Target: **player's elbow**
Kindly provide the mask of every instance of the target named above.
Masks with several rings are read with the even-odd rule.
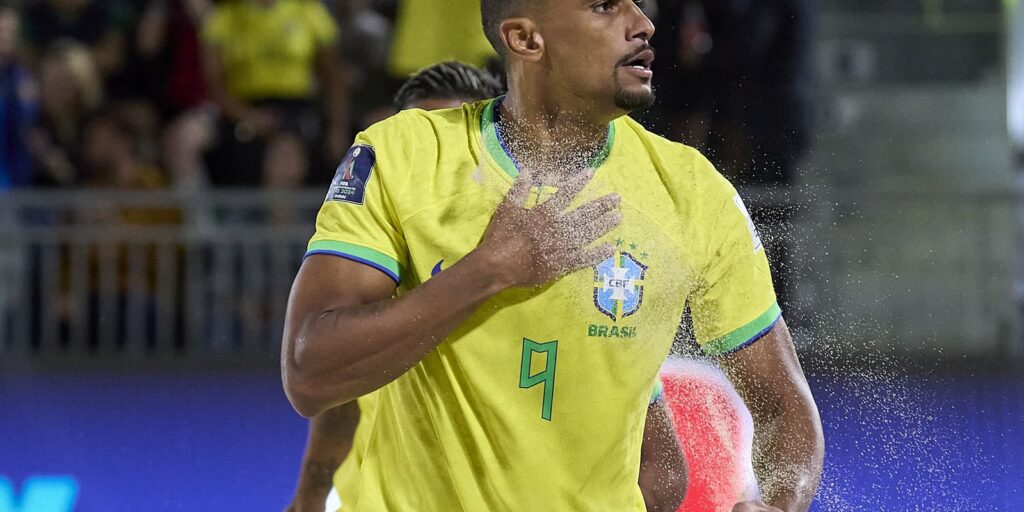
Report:
[[[299,414],[306,417],[313,417],[331,408],[353,400],[365,392],[360,392],[358,386],[360,382],[351,378],[350,367],[342,357],[323,349],[325,343],[307,330],[299,329],[291,330],[287,328],[282,344],[281,363],[282,380],[285,392],[290,402]]]
[[[307,381],[291,372],[286,370],[282,373],[285,393],[289,401],[297,413],[306,418],[312,418],[326,409],[321,403],[316,396],[312,386]]]
[[[283,345],[281,366],[283,387],[286,395],[296,412],[305,417],[310,418],[329,408],[318,391],[324,387],[316,381],[315,374],[309,366],[310,355],[303,349],[304,343],[296,337],[285,337]]]

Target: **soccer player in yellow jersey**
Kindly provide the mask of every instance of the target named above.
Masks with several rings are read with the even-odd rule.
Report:
[[[342,162],[330,188],[290,298],[282,351],[283,381],[290,401],[308,417],[376,390],[373,416],[355,447],[361,458],[357,498],[342,505],[344,511],[642,511],[647,507],[638,480],[647,402],[685,306],[691,309],[698,343],[720,363],[751,410],[755,423],[755,460],[763,500],[735,504],[734,511],[807,510],[820,480],[823,452],[820,420],[773,292],[764,249],[736,192],[696,150],[651,135],[624,114],[652,104],[649,39],[654,29],[637,3],[626,0],[482,0],[485,32],[505,60],[509,81],[508,96],[449,111],[405,111],[362,132]]]
[[[297,488],[289,512],[337,512],[343,499],[352,501],[357,494],[359,454],[351,452],[354,435],[366,435],[367,427],[357,428],[360,416],[373,417],[373,398],[372,394],[328,410],[312,418]],[[661,390],[660,385],[652,396],[645,427],[640,482],[649,510],[675,510],[686,487],[686,469]],[[458,107],[464,104],[495,97],[505,92],[501,83],[488,72],[454,61],[446,61],[423,69],[406,81],[396,94],[393,103],[399,110],[412,109],[435,110]]]

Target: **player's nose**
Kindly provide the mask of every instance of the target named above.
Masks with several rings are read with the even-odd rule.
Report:
[[[655,31],[653,23],[640,6],[631,2],[632,6],[631,13],[633,17],[629,28],[628,39],[631,41],[638,39],[645,41],[650,41]]]

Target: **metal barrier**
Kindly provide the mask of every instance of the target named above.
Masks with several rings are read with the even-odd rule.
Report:
[[[125,356],[143,358],[174,356],[199,359],[219,354],[231,358],[239,356],[267,356],[278,351],[287,294],[314,225],[315,213],[323,198],[323,191],[281,193],[241,190],[210,193],[82,191],[26,191],[0,196],[0,351],[4,359]]]
[[[0,363],[62,359],[78,361],[158,360],[169,357],[195,361],[277,360],[287,297],[323,197],[323,191],[271,192],[240,190],[203,193],[88,191],[25,191],[0,196]],[[1013,219],[1016,194],[881,193],[876,191],[776,190],[755,189],[742,192],[753,212],[769,212],[759,221],[766,247],[785,247],[771,256],[786,286],[784,307],[795,328],[805,327],[806,351],[847,352],[879,348],[864,341],[884,339],[883,346],[969,354],[1019,354],[1018,315],[1013,296]],[[772,212],[784,211],[785,225],[772,225]]]

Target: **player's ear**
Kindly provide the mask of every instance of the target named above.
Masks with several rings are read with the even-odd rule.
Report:
[[[506,44],[510,55],[515,55],[526,61],[539,61],[543,53],[544,42],[535,23],[528,18],[507,18],[500,24],[500,33]]]

